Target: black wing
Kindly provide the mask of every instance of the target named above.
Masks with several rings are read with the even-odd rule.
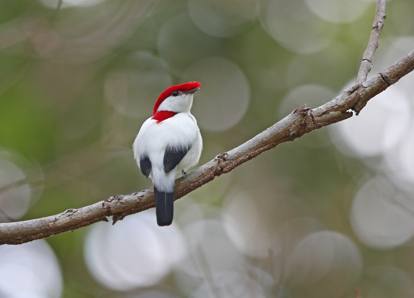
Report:
[[[183,147],[167,147],[165,152],[163,161],[165,174],[166,173],[168,173],[177,166],[187,153],[190,150],[191,146],[187,146]]]
[[[140,168],[142,173],[147,177],[148,177],[151,171],[152,165],[150,159],[149,160],[148,156],[142,156],[144,157],[140,158]]]

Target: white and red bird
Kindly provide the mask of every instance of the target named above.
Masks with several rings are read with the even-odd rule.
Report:
[[[191,113],[194,93],[200,89],[201,84],[195,81],[171,86],[163,91],[159,96],[154,105],[152,116],[143,123],[133,144],[134,157],[142,173],[153,181],[157,221],[158,225],[162,226],[171,225],[173,217],[173,208],[175,180],[189,169],[198,163],[202,149],[202,138],[195,118]]]

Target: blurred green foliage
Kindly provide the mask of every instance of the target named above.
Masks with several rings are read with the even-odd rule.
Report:
[[[130,147],[141,122],[150,115],[153,102],[168,80],[175,82],[183,80],[189,67],[200,60],[209,57],[224,57],[239,67],[248,80],[250,93],[247,112],[229,129],[213,131],[202,127],[205,145],[202,161],[207,161],[220,152],[242,143],[280,118],[278,110],[283,98],[295,87],[308,84],[322,85],[336,93],[354,77],[370,30],[374,8],[373,4],[368,5],[359,18],[349,23],[337,24],[320,19],[316,25],[336,31],[330,43],[319,51],[303,54],[284,47],[264,30],[261,13],[236,28],[236,33],[226,37],[213,36],[204,32],[194,24],[186,1],[104,1],[93,6],[64,6],[59,10],[43,5],[54,1],[0,1],[0,149],[14,154],[28,165],[24,170],[34,194],[25,219],[49,215],[66,209],[84,206],[118,193],[127,193],[151,186],[137,171]],[[222,208],[229,193],[237,189],[246,192],[262,212],[270,231],[276,232],[284,222],[296,217],[315,218],[324,228],[345,234],[356,243],[363,257],[366,271],[337,296],[333,288],[338,279],[303,288],[275,283],[267,297],[354,297],[354,289],[358,287],[369,293],[380,292],[379,296],[368,295],[363,297],[399,297],[401,287],[386,284],[393,277],[379,277],[368,268],[386,266],[401,266],[411,279],[414,272],[410,249],[404,247],[389,251],[378,251],[362,245],[351,228],[349,214],[354,194],[370,173],[360,160],[348,157],[339,152],[330,140],[326,128],[291,143],[282,145],[229,174],[230,178],[222,177],[190,195],[194,200],[210,208]],[[145,288],[123,293],[110,290],[95,281],[85,263],[83,254],[87,228],[51,237],[48,241],[57,255],[63,276],[64,288],[62,298],[104,297],[137,297]],[[414,1],[391,1],[381,47],[386,47],[392,38],[412,33]],[[172,274],[153,287],[175,294],[179,297],[188,295],[177,283]],[[315,105],[304,98],[299,99],[302,105]],[[239,108],[237,98],[233,99],[233,111]],[[224,86],[236,93],[240,86]],[[185,198],[176,204],[181,207],[187,203]],[[210,92],[207,83],[202,92]],[[285,23],[286,30],[293,24]]]

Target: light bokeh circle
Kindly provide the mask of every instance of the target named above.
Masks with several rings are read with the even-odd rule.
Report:
[[[150,53],[145,51],[133,53],[127,60],[128,64],[109,73],[105,79],[104,88],[104,93],[106,101],[119,113],[125,116],[137,118],[144,118],[149,117],[152,113],[152,108],[159,94],[172,83],[172,79],[168,71],[168,67],[164,61]]]
[[[365,282],[363,282],[358,286],[364,298],[387,298],[391,297],[410,298],[414,296],[414,286],[412,282],[412,278],[411,273],[402,270],[401,268],[390,265],[384,266],[376,266],[365,268]]]
[[[2,297],[15,298],[33,298],[42,297],[57,298],[61,297],[62,289],[62,275],[58,261],[53,251],[45,241],[41,240],[18,245],[4,245],[0,246],[0,292]]]
[[[373,100],[368,103],[368,107],[362,111],[359,115],[341,122],[331,128],[331,136],[338,149],[347,154],[362,157],[368,157],[381,155],[396,146],[409,128],[411,115],[410,105],[406,95],[395,88],[390,88],[376,96]]]
[[[307,235],[300,241],[296,245],[289,256],[287,262],[287,277],[290,284],[295,285],[310,285],[324,280],[328,280],[330,275],[335,275],[339,277],[340,283],[336,285],[338,293],[344,292],[352,283],[356,281],[361,273],[363,265],[360,253],[357,247],[346,235],[333,231],[318,231]]]
[[[198,298],[222,297],[231,298],[248,298],[252,297],[259,298],[266,298],[266,292],[262,285],[260,285],[258,281],[244,273],[239,271],[229,271],[216,274],[212,275],[212,280],[205,280],[191,295],[191,297]],[[214,294],[212,293],[211,284],[213,284],[215,288]]]
[[[156,224],[155,215],[152,209],[126,218],[114,226],[104,223],[97,224],[92,227],[85,242],[85,261],[94,278],[103,285],[114,290],[124,291],[139,287],[146,287],[156,284],[169,273],[174,265],[186,256],[186,248],[183,237],[179,229],[174,224],[161,230]]]
[[[202,82],[202,88],[200,93],[196,94],[193,109],[194,114],[197,115],[198,123],[202,129],[210,131],[224,131],[236,125],[243,117],[248,109],[250,98],[250,85],[244,73],[240,67],[233,62],[227,59],[219,57],[210,57],[200,60],[193,64],[185,71],[184,76],[187,80],[196,80]]]
[[[356,20],[362,16],[369,6],[369,2],[358,0],[345,0],[347,1],[339,0],[304,0],[309,9],[316,15],[322,19],[334,23],[350,23]]]
[[[389,150],[385,155],[385,171],[388,177],[401,188],[413,194],[414,178],[414,122],[413,122],[407,132],[398,145],[393,150]]]
[[[355,196],[352,204],[351,213],[351,224],[359,240],[369,247],[381,249],[390,249],[404,244],[414,236],[414,205],[411,199],[399,190],[389,181],[383,177],[378,176],[367,181],[360,189]]]
[[[157,38],[157,50],[162,58],[165,60],[173,71],[181,72],[187,67],[196,61],[203,58],[218,54],[221,52],[221,46],[220,39],[207,35],[197,27],[194,24],[188,15],[183,14],[181,15],[175,16],[165,21],[160,29]]]
[[[201,261],[207,264],[210,269],[217,273],[241,269],[244,264],[244,258],[230,240],[227,235],[221,222],[216,219],[207,219],[195,222],[186,226],[183,230],[191,254],[191,258],[187,258],[183,262],[177,263],[177,268],[181,273],[185,273],[187,276],[202,277],[205,275],[205,271],[199,265]],[[222,258],[224,254],[227,258]]]
[[[24,171],[15,161],[14,155],[7,151],[1,151],[0,147],[0,188],[3,188],[0,192],[0,221],[7,221],[17,219],[23,216],[28,210],[32,201],[34,192],[29,182],[27,181],[28,177]],[[41,173],[37,174],[41,176]]]
[[[188,0],[188,9],[191,19],[198,28],[207,34],[217,37],[229,37],[238,33],[241,29],[242,25],[254,19],[258,12],[258,3],[254,0],[232,0],[228,1],[216,0]]]
[[[106,0],[62,0],[61,8],[72,7],[85,7],[94,6]],[[56,9],[57,8],[59,4],[59,0],[39,0],[43,5],[47,7],[52,9]]]
[[[229,195],[226,200],[222,218],[224,227],[229,237],[239,251],[249,256],[256,257],[267,257],[273,245],[271,234],[261,216],[259,211],[254,203],[254,198],[253,198],[242,192],[236,192]]]
[[[325,103],[333,98],[335,94],[332,90],[324,86],[315,84],[304,84],[296,87],[292,89],[285,95],[280,104],[278,108],[278,116],[282,117],[292,112],[294,109],[302,107],[308,107],[313,108]]]
[[[289,1],[279,0],[262,0],[261,13],[260,19],[263,28],[271,37],[281,45],[294,53],[305,54],[316,53],[328,46],[332,41],[336,31],[335,26],[329,26],[311,12],[303,0],[293,0]]]

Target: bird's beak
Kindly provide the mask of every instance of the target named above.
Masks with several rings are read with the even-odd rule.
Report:
[[[184,92],[187,94],[193,94],[200,90],[200,87],[197,87],[190,90]]]

